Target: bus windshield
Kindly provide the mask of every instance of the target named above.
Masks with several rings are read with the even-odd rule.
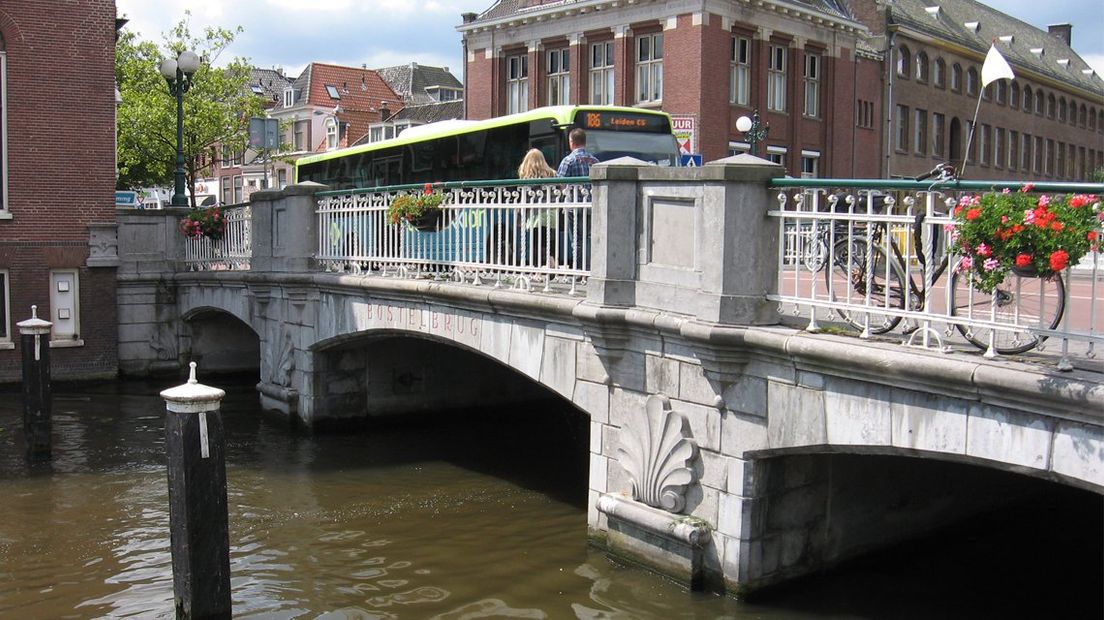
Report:
[[[677,145],[672,134],[626,132],[622,131],[590,130],[587,133],[587,150],[600,161],[608,161],[621,157],[628,156],[661,166],[674,166],[677,162],[673,159],[677,151]]]

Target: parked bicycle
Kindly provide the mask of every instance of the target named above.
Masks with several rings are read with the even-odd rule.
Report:
[[[859,223],[846,220],[818,221],[814,229],[814,239],[807,247],[806,267],[815,272],[823,270],[827,289],[833,302],[852,305],[861,296],[862,309],[837,308],[836,312],[850,325],[871,335],[883,334],[896,328],[904,319],[906,311],[917,312],[927,309],[926,300],[937,305],[941,300],[934,297],[936,285],[950,266],[958,264],[958,257],[948,251],[938,251],[939,257],[931,266],[922,248],[926,210],[914,216],[910,246],[903,252],[898,238],[908,246],[909,235],[899,235],[889,229],[889,212],[896,203],[894,197],[868,194],[861,198],[870,220]],[[964,319],[953,324],[974,347],[1004,354],[1022,353],[1034,348],[1047,338],[1038,332],[1057,328],[1064,312],[1065,284],[1058,273],[1044,277],[1012,271],[992,292],[985,292],[972,285],[970,276],[952,268],[944,297],[947,314]],[[933,184],[954,179],[954,169],[944,163],[918,179],[935,178]],[[940,227],[929,224],[931,248],[941,248]],[[921,326],[919,322],[909,322],[904,333],[911,333]],[[851,205],[852,213],[863,213]],[[911,268],[914,261],[920,270]]]

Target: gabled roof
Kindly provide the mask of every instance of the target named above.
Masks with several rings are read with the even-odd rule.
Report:
[[[415,125],[427,124],[441,121],[461,119],[463,115],[463,100],[458,100],[443,102],[436,102],[429,104],[408,106],[400,110],[387,120],[394,122],[409,121]],[[353,146],[369,143],[369,134],[365,134],[352,145]]]
[[[295,91],[295,106],[306,105],[325,107],[338,107],[350,111],[376,111],[383,101],[398,103],[402,100],[374,70],[318,63],[310,63],[292,84]]]
[[[1104,82],[1066,42],[1058,37],[974,0],[896,0],[888,4],[890,24],[916,31],[951,42],[972,50],[983,57],[993,42],[1001,53],[1013,66],[1026,69],[1043,76],[1097,93],[1104,91]]]
[[[382,79],[407,103],[420,104],[429,104],[436,100],[426,92],[428,88],[436,87],[462,89],[464,85],[445,67],[436,67],[420,65],[412,62],[411,64],[377,69]]]
[[[263,97],[270,102],[279,101],[284,91],[292,82],[279,70],[271,69],[253,68],[251,71],[248,85],[251,91],[258,96]]]

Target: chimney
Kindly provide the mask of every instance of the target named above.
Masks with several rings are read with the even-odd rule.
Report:
[[[1062,41],[1069,47],[1071,47],[1072,39],[1072,24],[1067,23],[1065,24],[1056,24],[1048,25],[1048,33]]]
[[[467,24],[473,22],[478,18],[478,14],[474,12],[466,12],[461,14],[463,24]]]
[[[381,122],[387,121],[390,118],[391,114],[386,101],[381,101],[380,110]]]

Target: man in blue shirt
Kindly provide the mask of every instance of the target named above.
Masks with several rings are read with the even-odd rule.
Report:
[[[585,131],[581,128],[573,128],[569,134],[569,145],[572,150],[561,162],[557,171],[557,175],[562,177],[589,176],[590,166],[599,162],[593,155],[586,151],[586,144],[587,140]]]

